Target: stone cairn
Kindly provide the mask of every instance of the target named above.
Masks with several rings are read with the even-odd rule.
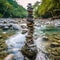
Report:
[[[26,41],[25,45],[22,49],[22,51],[21,49],[22,53],[25,57],[25,60],[28,60],[26,58],[28,58],[30,60],[35,60],[37,52],[36,45],[34,44],[33,37],[34,29],[33,25],[34,27],[33,14],[33,9],[31,4],[29,3],[27,7],[29,7],[27,9],[28,13],[27,22],[28,34],[26,37]]]

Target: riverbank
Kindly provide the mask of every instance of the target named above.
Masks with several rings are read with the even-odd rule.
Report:
[[[7,45],[5,43],[6,39],[15,34],[15,31],[14,30],[10,30],[6,31],[0,30],[0,60],[3,60],[8,54],[9,53],[3,51],[7,51]]]

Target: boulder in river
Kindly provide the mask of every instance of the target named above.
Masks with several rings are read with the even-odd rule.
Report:
[[[28,30],[27,29],[23,29],[22,31],[22,35],[23,34],[27,33]]]
[[[35,60],[37,52],[38,51],[34,48],[35,49],[32,49],[33,47],[30,48],[30,47],[26,45],[22,48],[21,52],[25,55],[24,56],[30,59],[31,60]]]
[[[4,30],[8,30],[10,28],[8,26],[4,26],[3,29]]]
[[[16,30],[20,30],[20,26],[16,24],[12,24],[13,29]]]
[[[50,45],[51,48],[60,47],[60,45],[58,43],[54,42]]]
[[[21,24],[21,28],[24,29],[28,28],[27,27],[26,24]]]

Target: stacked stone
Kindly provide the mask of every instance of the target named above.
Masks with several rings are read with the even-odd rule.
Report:
[[[35,60],[36,55],[37,51],[35,44],[34,46],[33,37],[34,28],[33,25],[34,27],[33,14],[33,9],[30,3],[28,5],[27,11],[28,10],[27,25],[28,31],[28,35],[26,37],[26,43],[24,47],[22,48],[22,52],[24,55],[26,57],[30,60]]]
[[[34,27],[33,14],[33,9],[31,5],[32,4],[29,4],[27,10],[28,10],[28,14],[27,23],[27,27],[29,31],[28,30],[28,34],[26,38],[27,42],[27,43],[32,44],[33,44],[33,37]]]

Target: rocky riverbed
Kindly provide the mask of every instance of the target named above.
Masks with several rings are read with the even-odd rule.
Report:
[[[5,57],[9,54],[5,51],[7,51],[7,45],[5,43],[6,39],[15,34],[15,31],[14,30],[10,30],[6,31],[0,30],[0,60],[3,60],[4,58]]]
[[[34,21],[34,30],[33,39],[35,44],[37,48],[38,54],[37,52],[36,60],[41,60],[42,57],[42,60],[54,60],[52,59],[56,60],[60,60],[60,51],[59,53],[60,49],[60,26],[59,28],[60,25],[59,24],[60,20],[59,19],[54,21],[42,20],[38,19]],[[1,25],[0,23],[0,60],[2,60],[9,54],[13,53],[15,56],[15,58],[13,59],[20,60],[24,60],[24,58],[28,59],[22,55],[21,50],[21,49],[24,45],[26,41],[26,37],[28,30],[26,24],[26,22],[27,24],[26,19],[16,19],[18,18],[14,19],[12,19],[8,18],[10,19],[6,18],[8,19],[1,18],[0,21]]]

